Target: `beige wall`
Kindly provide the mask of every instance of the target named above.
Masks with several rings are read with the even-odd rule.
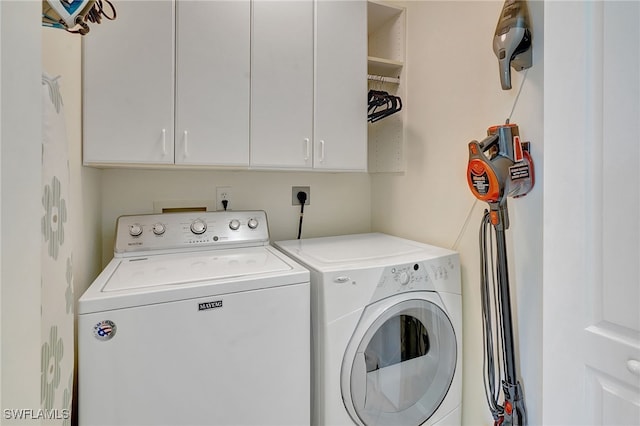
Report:
[[[102,207],[103,263],[112,258],[114,228],[118,215],[154,213],[154,203],[187,200],[200,200],[215,204],[216,186],[230,186],[233,195],[228,208],[239,210],[261,209],[267,213],[272,241],[297,238],[299,206],[292,206],[291,186],[310,186],[311,204],[305,207],[303,226],[303,237],[311,237],[363,232],[371,230],[371,212],[370,175],[363,173],[276,172],[249,171],[130,170],[109,169],[103,171],[102,188]]]
[[[467,143],[471,140],[484,138],[487,127],[502,123],[509,116],[524,74],[512,72],[513,90],[501,91],[497,61],[492,50],[492,38],[503,1],[409,1],[404,3],[407,9],[406,111],[405,174],[372,174],[372,229],[458,250],[461,254],[463,285],[464,360],[463,425],[492,424],[483,392],[481,308],[480,304],[478,231],[485,203],[475,203],[466,183]],[[532,192],[524,198],[509,201],[511,225],[508,235],[512,297],[519,329],[516,341],[519,345],[522,377],[531,424],[540,424],[541,404],[541,371],[542,195],[542,151],[543,145],[542,60],[543,2],[528,2],[534,27],[534,66],[529,70],[512,118],[524,139],[531,141],[538,182]],[[463,228],[469,217],[468,228]]]

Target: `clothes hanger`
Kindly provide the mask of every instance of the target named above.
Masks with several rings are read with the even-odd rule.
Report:
[[[368,121],[372,123],[378,121],[402,110],[402,102],[400,97],[392,95],[385,91],[371,90],[369,91],[368,112]]]

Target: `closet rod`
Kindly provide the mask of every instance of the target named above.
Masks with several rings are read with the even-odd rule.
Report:
[[[376,81],[390,83],[399,84],[401,79],[397,78],[389,77],[370,74],[368,74],[367,79],[371,81]]]

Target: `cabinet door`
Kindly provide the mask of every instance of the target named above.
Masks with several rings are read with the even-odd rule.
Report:
[[[316,19],[316,53],[314,167],[321,169],[366,171],[367,163],[367,3],[361,0],[353,1],[317,0]]]
[[[232,166],[247,166],[249,162],[250,18],[250,0],[200,1],[177,0],[176,77],[176,149],[175,158],[176,164],[198,164]]]
[[[257,167],[296,168],[309,168],[312,164],[311,140],[312,136],[313,102],[313,2],[309,0],[285,1],[274,1],[260,0],[253,3],[253,11],[251,81],[252,89],[251,112],[251,165]]]
[[[155,164],[170,163],[174,162],[173,134],[174,110],[173,106],[174,70],[174,3],[169,0],[159,1],[124,1],[117,4],[118,18],[103,25],[92,25],[90,34],[83,38],[83,93],[84,110],[83,119],[84,163],[151,163]]]

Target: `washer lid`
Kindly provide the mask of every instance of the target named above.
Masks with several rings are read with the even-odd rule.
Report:
[[[110,262],[78,300],[78,314],[82,314],[162,303],[249,291],[268,289],[274,287],[303,284],[309,285],[309,271],[285,255],[270,246],[255,247],[154,255],[146,257],[114,258]]]
[[[422,260],[454,254],[454,252],[446,249],[388,235],[380,233],[361,234],[294,240],[276,242],[275,245],[295,257],[317,269],[323,270],[328,268],[343,267],[357,262],[361,268],[363,263],[370,262],[376,265],[380,265],[382,260],[389,264],[413,260],[418,258]]]
[[[209,251],[205,252],[187,253],[128,258],[120,261],[102,289],[102,292],[112,292],[152,287],[228,279],[239,277],[249,277],[255,275],[290,271],[292,267],[263,247]]]

